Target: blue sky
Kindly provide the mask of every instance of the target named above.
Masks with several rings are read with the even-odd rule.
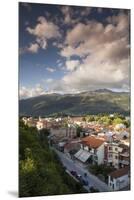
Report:
[[[19,69],[20,91],[20,98],[26,98],[54,92],[63,93],[72,93],[103,88],[107,88],[119,91],[125,91],[129,90],[129,54],[130,49],[129,38],[129,10],[105,8],[93,8],[87,7],[51,5],[43,4],[19,3]]]

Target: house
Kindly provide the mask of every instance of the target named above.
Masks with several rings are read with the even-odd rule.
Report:
[[[43,119],[39,116],[39,118],[36,124],[36,126],[37,130],[41,130],[45,128],[47,128],[47,121]]]
[[[128,186],[129,186],[130,182],[130,178],[129,175],[130,171],[129,167],[124,167],[126,168],[122,168],[117,170],[110,173],[108,177],[108,185],[112,192],[113,191],[117,191],[122,189]]]
[[[23,117],[22,120],[23,121],[26,126],[27,124],[27,117]]]
[[[123,149],[121,153],[119,155],[119,166],[120,168],[125,167],[130,165],[130,152],[128,151],[130,151],[128,146],[123,144],[118,145]]]
[[[37,121],[36,126],[36,128],[39,130],[43,130],[41,129],[47,128],[47,121]]]
[[[123,130],[127,127],[123,124],[121,123],[119,124],[117,124],[114,129],[117,131]]]
[[[70,120],[68,121],[74,124],[81,125],[83,121],[83,119],[82,121],[83,117],[72,117],[68,118]]]
[[[104,163],[107,165],[112,166],[117,169],[120,168],[124,167],[129,166],[130,162],[129,161],[130,159],[129,148],[128,146],[124,144],[120,141],[121,142],[107,142],[105,143],[104,152]]]
[[[50,131],[52,135],[59,136],[62,138],[63,137],[73,138],[76,137],[76,133],[77,135],[76,131],[76,127],[56,127],[58,128],[54,127],[56,128],[51,128]]]
[[[94,135],[90,135],[92,136],[88,136],[82,139],[81,144],[81,148],[75,155],[75,157],[83,162],[85,162],[89,159],[92,164],[97,164],[99,165],[104,163],[104,147],[105,139]]]
[[[26,118],[28,117],[23,117],[22,119],[25,125],[29,126],[30,127],[36,127],[36,124],[37,120],[32,118],[33,117]]]
[[[113,142],[107,142],[105,143],[104,152],[104,163],[110,166],[114,166],[113,167],[118,169],[119,167],[119,156],[122,151],[123,150],[121,146],[119,146],[119,143]]]

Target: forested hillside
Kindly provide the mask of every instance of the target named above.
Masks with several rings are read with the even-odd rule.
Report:
[[[65,95],[57,94],[48,94],[31,98],[27,99],[20,100],[19,104],[20,108],[19,111],[20,115],[44,116],[58,114],[56,113],[61,113],[69,115],[82,115],[89,114],[110,113],[120,113],[125,115],[129,115],[130,107],[129,108],[130,100],[130,94],[128,93],[123,92],[117,93],[119,92],[113,92],[109,90],[96,90],[98,91],[89,92],[85,92],[77,94],[63,94]]]
[[[52,195],[69,194],[86,192],[79,183],[78,183],[74,180],[67,174],[66,173],[64,168],[61,164],[55,153],[51,150],[49,148],[47,137],[48,131],[46,130],[42,131],[39,135],[35,128],[30,128],[26,126],[21,122],[20,121],[19,130],[19,196],[22,197]]]

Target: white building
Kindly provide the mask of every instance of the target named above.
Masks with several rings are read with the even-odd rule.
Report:
[[[126,168],[122,168],[115,171],[109,174],[108,181],[108,185],[111,191],[117,191],[122,189],[128,186],[129,186],[130,182],[129,171],[129,167],[124,167]]]
[[[118,143],[110,142],[112,143],[105,143],[104,158],[105,163],[109,165],[110,166],[112,166],[118,169],[119,167],[119,156],[123,149],[120,147]]]
[[[36,128],[39,130],[41,130],[45,128],[47,128],[47,121],[43,119],[39,116],[39,119],[36,124]]]
[[[76,153],[75,157],[83,162],[86,162],[90,157],[92,161],[90,161],[94,164],[98,164],[99,165],[104,163],[104,145],[105,139],[103,138],[98,137],[93,135],[89,136],[88,136],[82,139],[81,146],[81,147],[80,151]],[[84,161],[81,159],[84,155],[85,158]]]

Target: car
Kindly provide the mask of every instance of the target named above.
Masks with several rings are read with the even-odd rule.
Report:
[[[76,178],[80,181],[82,178],[83,177],[79,174],[77,174]]]
[[[69,172],[74,176],[77,177],[77,172],[73,170]]]
[[[81,182],[83,185],[88,186],[88,181],[84,179],[82,179]]]

